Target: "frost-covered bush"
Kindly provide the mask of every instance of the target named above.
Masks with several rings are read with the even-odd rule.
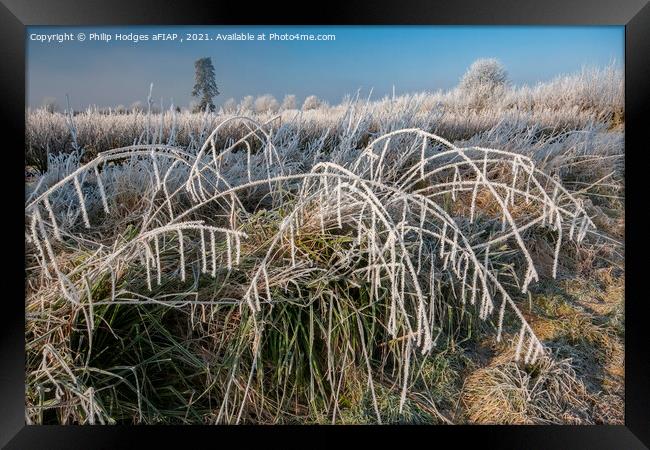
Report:
[[[502,64],[497,59],[479,59],[473,63],[462,77],[456,90],[457,100],[456,104],[465,106],[472,110],[482,110],[487,108],[505,94],[509,85],[507,73]]]
[[[309,95],[305,100],[302,107],[303,111],[319,109],[322,105],[321,101],[318,97],[314,95]]]
[[[237,104],[234,98],[230,98],[223,103],[222,108],[223,112],[229,114],[235,113],[237,110]]]
[[[491,58],[479,59],[474,62],[460,80],[459,87],[462,91],[473,92],[481,90],[493,91],[496,89],[505,87],[508,83],[508,75],[505,68],[497,59]]]
[[[248,95],[244,97],[240,103],[239,107],[242,112],[253,112],[254,100],[253,96]]]
[[[137,113],[142,112],[145,110],[141,101],[134,101],[130,106],[130,112],[133,113]]]
[[[297,105],[296,96],[294,95],[286,95],[283,100],[281,107],[284,110],[291,110],[296,109]]]
[[[270,94],[266,94],[261,96],[256,99],[254,104],[256,113],[273,113],[279,111],[279,104],[275,97]]]

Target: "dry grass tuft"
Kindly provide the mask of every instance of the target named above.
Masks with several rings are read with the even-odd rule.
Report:
[[[542,358],[532,365],[526,365],[513,361],[511,353],[503,353],[492,361],[489,366],[476,370],[466,378],[461,397],[468,421],[479,424],[593,424],[591,409],[593,401],[582,382],[577,378],[569,360],[560,360],[550,357]]]

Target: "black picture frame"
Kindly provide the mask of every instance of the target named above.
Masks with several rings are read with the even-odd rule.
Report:
[[[489,448],[615,448],[626,449],[647,448],[650,443],[649,385],[648,330],[644,322],[646,303],[642,284],[643,250],[643,154],[649,152],[644,137],[649,100],[650,60],[650,4],[642,0],[552,1],[524,0],[426,2],[410,0],[355,3],[335,1],[312,3],[310,11],[298,5],[284,7],[274,2],[265,2],[254,6],[247,2],[205,1],[85,0],[0,0],[0,82],[2,123],[5,129],[2,162],[10,168],[2,175],[4,203],[14,208],[3,220],[8,236],[22,236],[25,224],[19,219],[23,209],[21,169],[25,132],[25,27],[31,25],[136,25],[243,24],[433,25],[625,25],[625,145],[626,247],[625,426],[507,426],[397,427],[285,427],[35,426],[25,426],[24,304],[18,300],[25,292],[19,281],[24,274],[18,263],[25,255],[24,242],[17,238],[2,240],[5,267],[2,279],[0,319],[0,444],[9,449],[40,448],[131,448],[156,445],[154,441],[175,445],[188,443],[189,434],[223,446],[225,436],[248,447],[253,437],[264,439],[263,443],[294,447],[350,443],[353,437],[388,443],[392,433],[399,432],[401,445],[412,445],[423,438],[425,443],[442,436],[459,445],[470,438]]]

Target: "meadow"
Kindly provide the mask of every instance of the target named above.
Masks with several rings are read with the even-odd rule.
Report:
[[[453,90],[380,97],[347,96],[336,106],[312,99],[299,109],[291,102],[280,103],[269,97],[231,102],[216,112],[193,113],[172,107],[131,111],[122,109],[53,112],[41,107],[26,112],[26,421],[39,424],[395,423],[622,424],[624,415],[624,101],[622,72],[610,67],[565,75],[532,87],[465,79]]]

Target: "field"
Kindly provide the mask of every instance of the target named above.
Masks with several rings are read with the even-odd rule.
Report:
[[[455,89],[381,98],[346,97],[339,105],[320,104],[305,110],[279,108],[271,102],[235,106],[212,113],[89,110],[75,113],[28,110],[26,117],[26,421],[39,424],[222,423],[377,423],[622,424],[624,415],[624,122],[622,73],[610,67],[563,76],[536,86],[460,86]]]

